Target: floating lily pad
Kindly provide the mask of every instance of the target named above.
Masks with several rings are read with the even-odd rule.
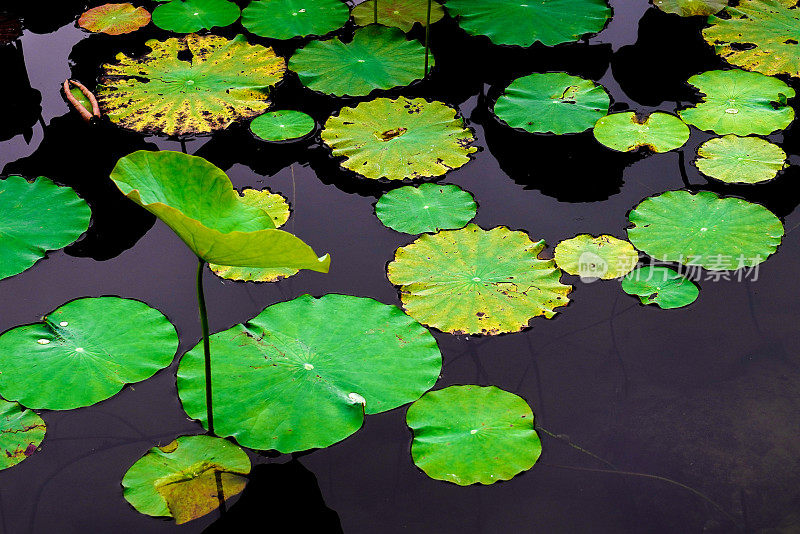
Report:
[[[78,25],[85,30],[96,33],[103,33],[111,35],[119,35],[133,32],[149,24],[151,17],[150,12],[142,7],[136,7],[129,3],[109,3],[92,8],[82,14],[78,21]]]
[[[419,23],[424,28],[426,24],[428,4],[428,0],[378,0],[377,22],[382,25],[399,28],[406,33],[410,31],[415,23]],[[355,23],[361,26],[365,26],[375,22],[374,12],[375,8],[374,0],[367,0],[354,7],[352,13]],[[435,1],[431,1],[430,23],[435,23],[444,17],[444,9],[441,4]]]
[[[534,2],[521,3],[517,0],[447,0],[447,8],[452,16],[457,16],[459,25],[470,35],[485,35],[495,44],[528,47],[537,42],[550,46],[579,40],[584,35],[601,31],[612,15],[612,11],[605,0],[538,0]]]
[[[36,413],[21,406],[15,402],[10,402],[0,399],[0,470],[11,467],[23,461],[35,452],[45,437],[46,429],[45,423]]]
[[[152,50],[149,54],[135,59],[121,54],[117,56],[118,63],[104,65],[100,84],[97,89],[97,97],[101,108],[113,122],[123,127],[144,133],[180,136],[203,134],[227,128],[232,123],[261,114],[270,107],[269,90],[281,80],[285,72],[285,61],[276,55],[272,49],[249,44],[241,34],[232,40],[212,35],[205,36],[190,35],[164,41],[150,40],[145,43]],[[191,52],[191,60],[178,59],[187,52]]]
[[[658,112],[654,112],[645,119],[640,119],[633,111],[608,115],[599,119],[594,127],[593,133],[596,139],[602,144],[612,149],[623,152],[628,152],[644,147],[656,153],[669,151],[683,146],[688,139],[691,131],[682,120],[670,114]]]
[[[733,270],[744,267],[751,267],[761,263],[776,250],[784,233],[783,224],[774,214],[762,206],[734,197],[721,198],[713,192],[702,191],[695,194],[685,191],[670,191],[645,199],[628,215],[633,227],[628,229],[628,237],[635,247],[656,259],[703,267],[710,270]]]
[[[384,225],[397,231],[412,234],[418,234],[446,229],[458,229],[466,225],[476,214],[477,206],[472,195],[455,185],[422,184],[418,187],[406,186],[393,190],[381,196],[376,205],[376,215]]]
[[[494,111],[498,118],[513,128],[517,128],[534,133],[552,132],[556,134],[577,133],[582,132],[593,127],[597,121],[608,113],[610,99],[603,87],[591,81],[561,72],[553,73],[536,73],[514,80],[505,90],[495,103]]]
[[[179,437],[168,445],[152,448],[129,468],[122,481],[124,498],[141,513],[152,516],[173,517],[178,525],[209,514],[219,507],[218,480],[225,500],[242,492],[247,482],[247,476],[251,468],[250,460],[243,450],[226,440],[211,436],[197,435]]]
[[[178,337],[172,324],[158,311],[139,301],[114,297],[79,298],[63,305],[44,317],[41,322],[14,328],[0,335],[0,395],[7,399],[18,401],[29,408],[63,410],[92,405],[116,394],[127,384],[144,380],[171,363],[178,345]]]
[[[677,14],[683,17],[696,16],[708,16],[719,12],[728,4],[728,0],[653,0],[653,4],[661,10],[668,13]]]
[[[332,445],[361,428],[364,415],[384,412],[415,400],[435,384],[441,369],[441,356],[435,340],[428,331],[397,308],[366,298],[330,294],[317,299],[307,295],[268,307],[252,320],[211,336],[215,433],[233,437],[243,446],[261,450],[274,449],[284,453]],[[200,344],[183,356],[178,371],[178,391],[187,414],[205,424],[206,412],[203,349]]]
[[[346,158],[340,165],[367,178],[376,179],[400,180],[439,176],[470,161],[469,155],[478,149],[470,145],[474,140],[472,132],[454,109],[440,102],[400,97],[396,99],[380,98],[359,104],[355,107],[344,107],[339,114],[328,118],[321,135],[323,142],[331,147],[333,156]]]
[[[425,47],[415,40],[409,41],[401,30],[376,24],[356,30],[352,42],[344,43],[337,38],[321,41],[312,41],[295,53],[289,61],[289,68],[298,74],[300,81],[311,90],[338,96],[365,96],[377,89],[384,90],[407,85],[424,76]]]
[[[693,282],[672,269],[661,266],[647,266],[636,269],[622,280],[622,287],[625,292],[631,295],[638,296],[643,305],[654,304],[664,309],[679,308],[690,304],[696,300],[699,294],[699,289]]]
[[[323,35],[342,27],[348,21],[350,14],[349,7],[340,0],[258,0],[250,3],[242,12],[242,25],[249,31],[257,36],[279,39],[289,39],[300,36]]]
[[[709,130],[721,135],[728,134],[745,135],[756,134],[765,135],[787,127],[794,118],[794,110],[785,101],[795,96],[795,91],[782,81],[772,77],[736,69],[726,71],[720,70],[710,71],[690,77],[688,82],[704,94],[702,101],[694,107],[680,110],[678,115],[688,124],[693,125],[702,130]]]
[[[0,181],[0,272],[0,280],[20,273],[29,268],[37,261],[45,256],[48,250],[57,250],[73,242],[88,229],[91,213],[87,204],[71,188],[57,186],[47,178],[41,176],[30,183],[20,176],[12,176]]]
[[[235,22],[240,16],[240,9],[236,4],[227,0],[172,0],[155,8],[152,14],[152,21],[158,28],[178,33],[192,33],[204,29],[227,26]]]
[[[583,279],[595,279],[600,278],[606,280],[619,278],[629,273],[636,265],[638,261],[638,254],[629,242],[607,235],[601,235],[596,237],[586,234],[581,234],[573,238],[562,241],[556,246],[554,253],[554,260],[559,268],[572,275],[578,275]]]
[[[316,128],[316,123],[312,117],[302,112],[293,110],[279,110],[281,111],[267,112],[257,117],[251,122],[250,127],[251,131],[262,140],[275,142],[295,139],[306,136]]]
[[[476,483],[488,484],[510,479],[533,466],[541,454],[541,442],[534,428],[534,418],[531,408],[521,397],[492,386],[488,387],[467,385],[449,387],[427,393],[409,408],[406,420],[414,435],[411,453],[415,464],[432,478],[464,486]]]
[[[544,241],[532,242],[527,234],[500,226],[487,231],[474,224],[470,224],[462,229],[423,235],[411,244],[397,249],[394,260],[387,267],[389,281],[400,288],[403,306],[410,315],[422,323],[450,333],[479,334],[491,335],[519,331],[528,326],[531,319],[541,315],[551,319],[556,313],[555,308],[569,303],[567,295],[573,287],[559,283],[561,272],[552,261],[537,258],[545,246]]]
[[[695,164],[702,173],[712,178],[728,183],[759,183],[774,179],[778,172],[786,166],[786,154],[779,146],[757,137],[741,137],[730,135],[720,138],[715,138],[705,142],[698,149],[698,157]]]

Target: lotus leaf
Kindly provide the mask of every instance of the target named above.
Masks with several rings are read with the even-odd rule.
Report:
[[[151,17],[150,12],[142,7],[136,7],[129,3],[121,3],[117,4],[109,3],[92,8],[82,14],[78,21],[79,26],[87,31],[112,35],[119,35],[133,32],[149,24]]]
[[[293,110],[279,110],[281,111],[268,112],[255,118],[250,125],[250,129],[255,135],[261,139],[274,142],[295,139],[306,136],[315,129],[316,123],[312,117],[302,112]]]
[[[36,413],[21,406],[15,402],[10,402],[0,399],[0,470],[11,467],[23,461],[35,452],[45,437],[46,429],[45,423]]]
[[[345,157],[342,166],[367,178],[393,180],[414,179],[444,175],[448,171],[462,166],[470,161],[469,155],[478,149],[470,144],[474,141],[472,132],[454,109],[440,102],[400,97],[396,99],[380,98],[342,109],[339,114],[328,119],[321,135],[323,142],[332,148],[333,157]]]
[[[762,262],[776,250],[784,233],[784,226],[777,217],[763,206],[732,197],[721,198],[713,192],[702,191],[695,194],[685,191],[670,191],[646,199],[628,214],[633,227],[628,229],[628,237],[635,247],[658,260],[676,262],[691,266],[700,266],[710,270],[733,270],[745,267],[752,267]]]
[[[534,418],[531,408],[521,397],[492,386],[488,387],[467,385],[449,387],[427,393],[410,407],[407,414],[407,424],[413,430],[412,455],[415,464],[432,478],[455,483],[462,486],[478,483],[487,485],[503,480],[508,480],[533,466],[541,454],[541,442],[534,428]]]
[[[382,25],[396,27],[407,33],[411,30],[414,24],[418,23],[425,27],[427,19],[428,0],[378,0],[378,7],[377,22]],[[356,24],[364,26],[374,22],[375,0],[367,0],[354,7],[352,14]],[[444,17],[444,9],[441,4],[435,1],[431,1],[430,23],[435,23]]]
[[[516,79],[505,90],[495,103],[494,112],[498,118],[513,128],[517,128],[534,133],[552,132],[556,134],[577,133],[592,128],[599,119],[607,114],[610,102],[609,97],[603,87],[591,81],[561,72],[552,73],[536,73]]]
[[[428,331],[397,308],[367,298],[330,294],[317,299],[307,295],[268,307],[252,320],[211,336],[215,431],[222,436],[233,436],[241,445],[257,449],[274,449],[284,453],[331,445],[349,436],[361,427],[364,415],[387,411],[417,399],[435,383],[441,370],[441,356],[435,340]],[[188,415],[206,424],[205,390],[202,346],[198,345],[183,356],[178,371],[178,392]]]
[[[528,47],[537,42],[550,46],[579,40],[584,35],[601,31],[612,15],[612,11],[605,0],[539,0],[535,2],[521,3],[517,0],[448,0],[447,8],[451,15],[458,17],[459,24],[469,35],[485,35],[495,44]]]
[[[321,41],[312,41],[295,53],[289,61],[289,69],[297,73],[302,83],[311,90],[338,96],[365,96],[377,89],[386,90],[399,86],[404,86],[424,76],[425,48],[416,40],[409,41],[401,30],[377,25],[357,29],[351,43],[345,43],[337,38]]]
[[[212,35],[205,36],[189,35],[181,38],[171,38],[164,41],[150,40],[145,43],[153,51],[137,60],[119,53],[117,63],[104,65],[100,84],[97,89],[97,97],[101,108],[115,124],[140,132],[175,136],[203,134],[226,128],[234,122],[261,114],[270,106],[269,89],[281,80],[285,72],[285,61],[276,55],[272,49],[250,44],[240,35],[231,40]],[[187,51],[191,53],[191,61],[184,61],[178,57]]]
[[[122,481],[124,498],[141,513],[152,516],[174,517],[178,525],[206,515],[219,507],[218,478],[225,500],[238,494],[245,488],[251,464],[247,454],[237,446],[221,438],[201,435],[179,437],[168,445],[152,448],[129,468]]]
[[[30,408],[40,409],[63,410],[92,405],[116,394],[127,384],[144,380],[171,363],[179,342],[175,329],[162,313],[139,301],[114,297],[78,298],[63,305],[42,318],[41,322],[13,328],[0,335],[0,395],[9,400],[15,400]]]
[[[19,176],[12,176],[0,181],[0,258],[0,280],[20,273],[29,268],[37,261],[45,256],[47,251],[59,249],[73,242],[88,229],[91,213],[87,204],[70,187],[59,187],[45,177],[40,177],[30,182]]]
[[[745,135],[756,134],[765,135],[787,127],[794,118],[794,110],[787,104],[786,100],[795,96],[795,91],[781,80],[761,74],[736,69],[726,71],[720,70],[710,71],[690,77],[688,82],[705,95],[700,103],[695,106],[679,111],[679,115],[685,122],[702,130],[709,130],[721,135],[728,134]]]
[[[466,225],[476,214],[477,206],[471,194],[454,185],[423,184],[418,187],[406,186],[394,190],[383,195],[376,204],[376,215],[384,225],[397,231],[412,234],[418,234],[446,229],[458,229]]]
[[[92,104],[86,96],[81,90],[81,89],[75,86],[70,86],[70,93],[87,111],[91,113],[92,109]]]
[[[242,25],[249,31],[257,36],[279,39],[289,39],[300,36],[323,35],[342,27],[349,19],[350,11],[347,5],[340,0],[258,0],[250,3],[242,12]]]
[[[786,164],[786,154],[779,146],[757,137],[740,137],[731,135],[720,138],[715,138],[705,142],[698,149],[698,157],[695,163],[698,169],[704,174],[718,180],[728,183],[759,183],[773,179]]]
[[[586,234],[581,234],[573,238],[562,241],[556,246],[554,253],[554,259],[557,266],[564,271],[573,275],[578,275],[583,279],[595,279],[600,278],[604,280],[619,278],[629,273],[636,265],[638,261],[638,254],[629,242],[607,235],[601,235],[596,237]]]
[[[155,8],[152,15],[153,24],[162,29],[178,33],[192,33],[204,29],[227,26],[235,22],[240,17],[240,9],[236,4],[227,0],[172,0]]]
[[[545,246],[544,241],[532,242],[526,233],[501,226],[487,231],[474,224],[469,224],[465,228],[424,235],[411,244],[397,249],[394,260],[387,267],[389,281],[400,288],[403,306],[410,315],[422,323],[450,333],[479,334],[491,335],[519,331],[528,326],[532,318],[541,315],[551,319],[556,313],[554,308],[566,305],[569,301],[567,296],[573,287],[559,283],[561,272],[552,261],[537,258]]]
[[[699,292],[698,287],[691,281],[672,269],[661,266],[647,266],[636,269],[622,280],[622,287],[625,292],[631,295],[638,296],[643,305],[654,304],[664,309],[678,308],[689,305],[697,299]]]
[[[641,119],[633,112],[609,114],[599,119],[596,124],[593,131],[595,138],[602,144],[612,149],[623,152],[633,151],[641,147],[645,147],[656,153],[669,151],[683,146],[690,136],[690,130],[682,120],[668,113],[654,112],[645,119]]]
[[[677,14],[683,17],[696,16],[708,16],[719,12],[728,4],[728,0],[654,0],[653,4],[661,10],[668,13]]]

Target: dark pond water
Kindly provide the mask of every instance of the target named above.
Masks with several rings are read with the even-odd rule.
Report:
[[[184,415],[176,394],[175,365],[97,405],[67,412],[42,412],[49,429],[41,450],[17,467],[0,472],[0,528],[7,533],[263,532],[278,522],[317,532],[553,533],[797,532],[800,527],[800,304],[797,274],[800,263],[800,176],[790,169],[778,181],[763,186],[717,190],[764,203],[784,220],[787,234],[778,252],[747,280],[700,280],[701,297],[688,308],[666,311],[640,305],[614,281],[584,284],[571,276],[573,302],[552,320],[536,319],[524,333],[488,338],[436,334],[445,363],[438,387],[468,383],[499,386],[530,401],[542,432],[544,452],[534,468],[508,482],[488,486],[460,487],[428,478],[412,464],[404,408],[367,418],[363,429],[340,444],[296,457],[251,455],[256,466],[250,484],[220,522],[216,513],[180,527],[172,522],[140,515],[122,497],[120,481],[127,468],[151,447],[203,429]],[[472,192],[480,205],[476,222],[485,228],[503,224],[546,240],[549,247],[578,233],[608,233],[624,239],[628,210],[644,198],[669,189],[713,189],[689,164],[697,145],[710,136],[694,130],[685,148],[685,175],[677,152],[638,158],[612,154],[581,135],[557,139],[507,134],[485,112],[493,91],[520,74],[559,69],[599,80],[613,96],[615,110],[672,110],[694,97],[683,81],[692,74],[721,65],[699,38],[700,22],[662,14],[642,0],[616,0],[614,19],[606,30],[586,43],[522,52],[489,46],[484,40],[469,38],[446,20],[433,27],[433,48],[440,66],[430,81],[406,91],[459,105],[483,148],[471,163],[442,178]],[[27,28],[18,45],[1,47],[0,168],[4,174],[44,175],[75,188],[91,204],[95,222],[83,240],[42,260],[23,274],[0,281],[0,331],[32,321],[68,300],[81,296],[116,295],[139,299],[163,311],[178,328],[182,341],[179,353],[195,345],[200,335],[194,291],[195,258],[168,228],[125,200],[109,185],[108,172],[119,157],[139,148],[181,149],[177,142],[131,135],[109,127],[84,125],[59,97],[59,85],[69,76],[92,83],[98,66],[121,50],[141,50],[144,39],[164,35],[150,30],[128,37],[89,36],[73,26],[82,3],[66,1],[44,8],[21,0],[14,6],[25,12]],[[229,132],[187,143],[187,148],[226,170],[236,186],[266,186],[290,198],[294,212],[287,228],[334,258],[329,275],[306,272],[276,284],[258,285],[222,281],[207,272],[206,283],[212,332],[248,320],[268,305],[304,294],[346,293],[399,305],[398,293],[386,279],[385,267],[396,249],[414,239],[383,227],[372,212],[379,191],[338,171],[321,148],[269,148],[234,127]],[[291,80],[279,88],[278,107],[301,106],[322,120],[341,104],[308,93]],[[796,126],[773,138],[791,154],[800,154],[800,131]],[[695,492],[657,477],[664,477],[693,488]]]

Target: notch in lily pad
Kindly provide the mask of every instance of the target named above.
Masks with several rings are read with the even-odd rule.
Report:
[[[685,144],[691,134],[687,125],[679,118],[668,113],[658,112],[642,117],[633,112],[625,112],[606,115],[598,120],[593,129],[593,133],[598,142],[614,150],[622,152],[629,152],[639,149],[646,149],[656,153],[666,152],[679,148]]]
[[[622,280],[622,289],[628,294],[637,296],[642,304],[646,305],[653,304],[664,309],[672,309],[687,306],[696,300],[699,294],[699,289],[692,281],[670,268],[663,266],[644,266],[633,271]]]

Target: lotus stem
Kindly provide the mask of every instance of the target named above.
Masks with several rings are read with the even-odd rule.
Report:
[[[428,0],[427,7],[427,11],[425,31],[425,57],[424,76],[422,77],[427,77],[428,73],[429,61],[429,44],[430,24],[431,10],[432,0]]]
[[[378,24],[378,0],[373,0],[374,2],[373,7],[374,23]]]
[[[197,284],[197,293],[198,307],[202,330],[204,351],[205,385],[208,431],[211,435],[215,433],[213,419],[211,359],[209,333],[207,314],[202,280],[203,270],[205,262],[202,258],[198,257]]]

